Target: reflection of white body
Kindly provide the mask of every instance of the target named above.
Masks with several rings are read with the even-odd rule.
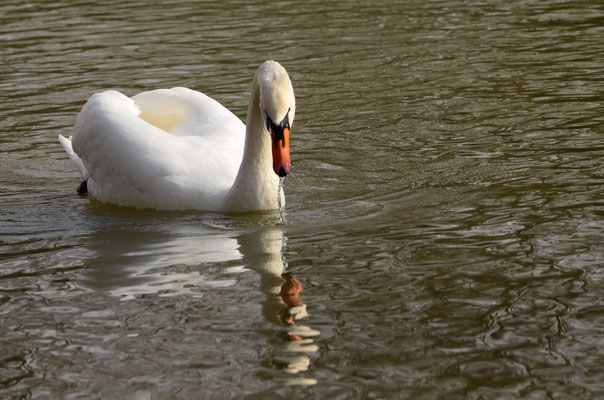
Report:
[[[216,101],[201,93],[185,88],[164,89],[141,93],[131,98],[115,91],[106,91],[93,95],[84,106],[76,121],[72,140],[58,137],[70,158],[78,167],[87,183],[87,191],[100,201],[123,206],[162,209],[197,209],[211,211],[239,211],[278,209],[278,174],[283,175],[289,171],[289,130],[295,115],[295,101],[289,76],[283,67],[276,62],[268,61],[259,67],[254,81],[245,125],[232,113]]]
[[[90,249],[97,255],[89,261],[91,267],[87,272],[87,284],[95,289],[107,291],[126,300],[144,294],[160,293],[165,296],[182,295],[200,296],[204,292],[199,288],[235,286],[237,278],[230,273],[211,274],[205,273],[204,265],[227,264],[233,272],[244,268],[237,240],[224,233],[213,231],[183,229],[177,225],[169,231],[157,230],[151,232],[119,229],[115,230],[101,230],[94,234]]]
[[[279,294],[285,281],[282,277],[284,266],[282,255],[283,233],[279,227],[265,227],[260,230],[235,237],[230,236],[231,231],[192,231],[189,227],[179,230],[178,225],[167,232],[134,232],[127,230],[101,230],[96,235],[98,246],[96,259],[91,260],[87,273],[89,284],[97,289],[109,291],[125,300],[144,294],[158,293],[162,296],[206,296],[218,287],[225,288],[238,285],[238,274],[252,270],[260,276],[260,290],[265,296],[261,302],[262,318],[275,326],[282,326],[287,335],[299,335],[304,340],[288,341],[276,347],[272,360],[290,374],[307,370],[311,361],[305,353],[315,353],[318,349],[311,338],[320,333],[298,322],[308,316],[305,304],[289,308],[283,303]],[[293,316],[296,322],[294,326],[282,324],[279,315],[285,309]],[[282,380],[282,384],[315,384],[312,379],[295,378]],[[213,267],[209,273],[207,266]]]

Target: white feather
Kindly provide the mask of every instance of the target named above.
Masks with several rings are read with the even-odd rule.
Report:
[[[63,148],[72,162],[77,166],[84,180],[88,179],[88,173],[82,161],[78,156],[73,150],[71,141],[72,137],[66,138],[59,134],[59,140]]]

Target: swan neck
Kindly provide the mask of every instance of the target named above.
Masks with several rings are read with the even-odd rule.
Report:
[[[241,164],[235,181],[227,196],[227,206],[238,211],[270,209],[277,209],[277,196],[278,178],[272,168],[272,157],[270,136],[265,127],[260,108],[260,88],[256,76],[253,83],[246,121],[246,131],[244,151]]]
[[[256,78],[254,80],[250,101],[248,107],[248,111],[246,121],[246,132],[244,152],[241,167],[239,173],[244,172],[241,170],[249,171],[253,171],[260,176],[268,172],[272,172],[272,158],[270,136],[266,130],[260,109],[260,89]]]

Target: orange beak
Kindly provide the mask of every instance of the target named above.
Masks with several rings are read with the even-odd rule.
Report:
[[[276,174],[280,177],[285,177],[290,171],[291,163],[290,159],[289,140],[289,129],[284,127],[282,137],[272,132],[272,143],[273,169]]]

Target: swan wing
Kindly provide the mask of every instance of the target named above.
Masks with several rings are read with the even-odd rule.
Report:
[[[73,150],[81,160],[89,174],[88,190],[93,196],[102,201],[120,205],[166,209],[195,209],[216,210],[234,181],[242,158],[245,135],[245,126],[238,118],[217,102],[202,94],[185,88],[174,88],[142,93],[131,99],[116,91],[107,91],[95,94],[89,99],[76,119],[72,144]]]
[[[182,136],[200,136],[219,141],[229,139],[228,135],[245,133],[245,126],[238,117],[217,101],[202,93],[183,87],[177,87],[170,89],[161,89],[139,93],[132,98],[140,113],[139,117],[173,135]],[[236,140],[243,139],[237,135]]]

